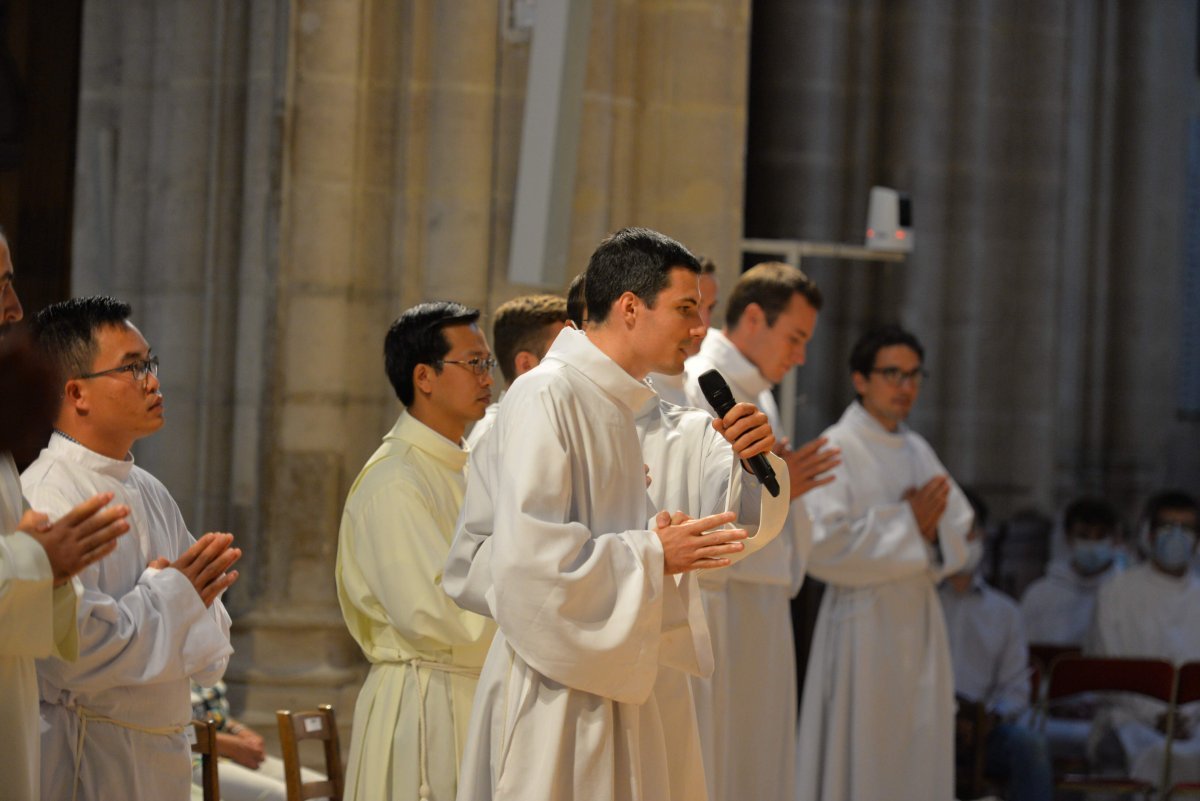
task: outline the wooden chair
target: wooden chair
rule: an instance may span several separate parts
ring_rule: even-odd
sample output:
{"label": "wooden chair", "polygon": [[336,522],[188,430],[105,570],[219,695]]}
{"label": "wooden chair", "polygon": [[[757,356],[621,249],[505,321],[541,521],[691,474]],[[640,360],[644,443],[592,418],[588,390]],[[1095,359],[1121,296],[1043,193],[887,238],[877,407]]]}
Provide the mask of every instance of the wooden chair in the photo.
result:
{"label": "wooden chair", "polygon": [[203,801],[219,801],[220,795],[218,773],[217,732],[216,723],[211,719],[202,720],[193,720],[192,725],[195,736],[195,741],[192,745],[192,753],[201,754]]}
{"label": "wooden chair", "polygon": [[[277,714],[288,801],[302,801],[313,798],[328,798],[334,801],[342,801],[344,785],[343,772],[335,716],[332,706],[325,704],[314,710],[295,712],[280,709]],[[303,783],[300,769],[299,742],[310,739],[322,741],[325,755],[326,780]]]}
{"label": "wooden chair", "polygon": [[[1078,694],[1120,692],[1141,695],[1163,702],[1167,707],[1167,737],[1169,742],[1174,721],[1175,667],[1165,660],[1141,659],[1098,658],[1066,655],[1057,657],[1050,671],[1042,719],[1046,717],[1045,710],[1059,700]],[[1084,793],[1151,796],[1156,790],[1155,784],[1129,776],[1100,776],[1085,774],[1056,775],[1056,789]],[[1169,756],[1158,787],[1165,787],[1169,769]]]}
{"label": "wooden chair", "polygon": [[[1190,662],[1180,667],[1177,674],[1176,702],[1176,709],[1184,705],[1200,701],[1200,662]],[[1185,795],[1192,796],[1200,795],[1200,782],[1180,782],[1171,785],[1166,794],[1167,799]]]}

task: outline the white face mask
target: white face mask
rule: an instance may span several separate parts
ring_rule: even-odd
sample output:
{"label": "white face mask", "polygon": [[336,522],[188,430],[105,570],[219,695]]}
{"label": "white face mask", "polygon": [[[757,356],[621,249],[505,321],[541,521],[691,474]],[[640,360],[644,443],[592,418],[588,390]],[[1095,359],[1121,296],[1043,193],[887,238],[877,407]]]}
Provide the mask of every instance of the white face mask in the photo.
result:
{"label": "white face mask", "polygon": [[1078,540],[1072,546],[1072,562],[1083,575],[1092,575],[1100,572],[1109,566],[1114,559],[1112,543],[1109,539],[1103,540]]}
{"label": "white face mask", "polygon": [[984,555],[984,545],[982,539],[975,539],[967,542],[967,553],[966,562],[960,570],[963,573],[974,573],[981,562]]}
{"label": "white face mask", "polygon": [[1178,523],[1161,526],[1156,530],[1153,551],[1155,561],[1167,571],[1176,572],[1183,570],[1190,562],[1196,542],[1196,532]]}

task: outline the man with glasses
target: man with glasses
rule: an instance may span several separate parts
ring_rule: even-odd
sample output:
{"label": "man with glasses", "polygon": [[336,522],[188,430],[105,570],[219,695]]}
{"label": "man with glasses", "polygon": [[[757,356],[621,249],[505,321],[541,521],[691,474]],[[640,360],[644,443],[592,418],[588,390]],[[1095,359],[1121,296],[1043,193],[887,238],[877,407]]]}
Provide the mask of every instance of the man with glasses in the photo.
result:
{"label": "man with glasses", "polygon": [[241,555],[228,533],[209,533],[194,541],[175,502],[160,482],[136,465],[130,452],[135,441],[158,431],[163,426],[163,399],[157,377],[158,362],[138,329],[129,322],[130,306],[107,297],[89,297],[53,304],[35,316],[34,332],[65,378],[56,427],[48,445],[22,475],[22,487],[31,504],[54,518],[97,493],[111,493],[114,500],[128,507],[132,535],[121,538],[115,551],[79,574],[81,592],[78,604],[79,655],[74,663],[51,658],[38,661],[42,719],[42,798],[109,799],[116,792],[135,801],[188,797],[191,780],[190,749],[186,732],[191,716],[189,679],[208,685],[220,680],[230,656],[229,618],[218,596],[238,578],[230,568]]}
{"label": "man with glasses", "polygon": [[966,538],[973,521],[973,510],[925,440],[905,425],[925,377],[922,347],[914,335],[894,325],[868,331],[853,347],[849,365],[857,398],[824,436],[841,451],[842,464],[833,470],[836,480],[805,496],[813,522],[813,543],[808,565],[809,574],[828,584],[818,616],[803,694],[798,752],[799,799],[803,801],[843,801],[884,798],[913,801],[954,797],[954,682],[946,629],[936,587],[940,580],[959,571],[967,560]]}
{"label": "man with glasses", "polygon": [[346,776],[346,801],[399,798],[454,799],[458,771],[477,679],[496,627],[490,619],[458,608],[441,589],[441,574],[464,495],[468,452],[462,444],[466,426],[481,419],[491,400],[493,358],[478,324],[480,312],[449,301],[417,304],[399,316],[384,337],[385,372],[405,410],[358,475],[346,501],[339,535],[336,577],[338,596],[345,622],[372,667],[357,699]]}

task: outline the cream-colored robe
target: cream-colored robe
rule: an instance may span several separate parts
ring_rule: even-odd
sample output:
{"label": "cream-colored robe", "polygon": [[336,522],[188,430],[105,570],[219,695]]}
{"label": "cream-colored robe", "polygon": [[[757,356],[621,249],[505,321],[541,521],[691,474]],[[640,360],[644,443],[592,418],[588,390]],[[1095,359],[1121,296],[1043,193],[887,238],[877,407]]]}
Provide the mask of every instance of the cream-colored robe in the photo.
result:
{"label": "cream-colored robe", "polygon": [[10,455],[0,453],[0,693],[3,697],[0,707],[0,798],[35,799],[40,796],[40,723],[35,659],[53,656],[69,660],[77,657],[78,635],[75,618],[76,592],[72,582],[53,588],[52,570],[43,547],[30,536],[15,529],[25,508],[16,468]]}
{"label": "cream-colored robe", "polygon": [[346,625],[372,666],[356,703],[346,777],[346,799],[368,801],[396,798],[417,799],[422,781],[428,784],[432,801],[449,801],[455,797],[458,770],[478,674],[495,629],[493,621],[458,608],[441,589],[441,574],[463,498],[467,452],[404,412],[361,471],[347,498],[339,535],[336,575],[338,595]]}
{"label": "cream-colored robe", "polygon": [[805,495],[814,526],[808,572],[828,585],[821,604],[803,693],[798,749],[798,798],[802,801],[860,801],[867,799],[946,801],[953,798],[953,758],[954,683],[946,626],[935,585],[965,564],[966,540],[974,515],[963,493],[954,484],[938,528],[938,550],[923,540],[903,492],[947,472],[925,440],[906,427],[889,433],[855,401],[825,434],[842,452],[834,481]]}
{"label": "cream-colored robe", "polygon": [[130,506],[130,531],[119,539],[115,551],[81,572],[76,579],[81,590],[78,606],[79,652],[76,662],[42,658],[37,664],[44,727],[42,741],[42,798],[70,799],[78,761],[78,801],[111,799],[116,791],[127,801],[156,801],[188,797],[191,780],[190,748],[185,731],[191,719],[190,678],[207,685],[221,679],[232,650],[229,640],[230,619],[219,598],[207,609],[189,579],[173,568],[158,570],[145,567],[154,558],[176,559],[194,542],[173,499],[157,479],[134,465],[132,458],[115,461],[56,434],[22,476],[22,487],[31,506],[55,518],[99,492],[114,492],[114,503]]}

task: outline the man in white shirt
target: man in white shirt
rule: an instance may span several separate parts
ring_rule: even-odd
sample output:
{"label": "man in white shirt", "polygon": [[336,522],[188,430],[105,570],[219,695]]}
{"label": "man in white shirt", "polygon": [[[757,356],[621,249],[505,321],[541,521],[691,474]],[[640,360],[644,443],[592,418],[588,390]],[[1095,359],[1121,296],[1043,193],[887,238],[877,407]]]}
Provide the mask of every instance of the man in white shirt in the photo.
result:
{"label": "man in white shirt", "polygon": [[[1181,491],[1167,491],[1150,498],[1145,509],[1141,538],[1148,559],[1114,577],[1099,589],[1094,622],[1084,651],[1101,656],[1161,658],[1178,664],[1200,660],[1200,583],[1191,572],[1191,561],[1196,551],[1200,513],[1195,498]],[[1132,698],[1116,703],[1097,718],[1097,732],[1093,735],[1098,760],[1105,763],[1112,756],[1109,746],[1117,743],[1132,776],[1158,783],[1165,754],[1162,705],[1144,699]],[[1184,708],[1176,718],[1176,743],[1172,750],[1172,781],[1200,781],[1200,739],[1194,736],[1200,716],[1195,708]]]}
{"label": "man in white shirt", "polygon": [[[718,285],[715,262],[706,257],[700,255],[701,272],[699,278],[700,306],[699,311],[701,322],[700,332],[693,340],[687,351],[689,357],[697,355],[711,324],[712,315],[718,301]],[[688,376],[686,365],[685,369],[676,375],[657,373],[650,373],[649,381],[661,399],[678,406],[692,406],[687,396]]]}
{"label": "man in white shirt", "polygon": [[1051,562],[1044,577],[1032,583],[1026,590],[1021,600],[1021,609],[1028,642],[1081,647],[1091,626],[1099,587],[1116,574],[1115,559],[1119,525],[1118,516],[1111,504],[1101,498],[1081,497],[1072,501],[1064,511],[1063,526],[1068,552],[1068,558]]}
{"label": "man in white shirt", "polygon": [[709,330],[697,355],[687,360],[689,405],[712,412],[698,385],[699,376],[712,368],[724,375],[736,400],[752,403],[767,414],[790,472],[789,498],[793,503],[788,529],[767,547],[726,570],[700,576],[710,630],[718,648],[718,665],[712,677],[693,681],[713,800],[792,798],[795,773],[796,670],[790,599],[800,590],[811,532],[802,495],[832,478],[825,474],[838,463],[836,449],[823,449],[824,439],[815,440],[795,451],[788,450],[778,409],[771,391],[792,368],[804,364],[807,344],[815,332],[822,296],[816,285],[796,267],[780,263],[760,264],[743,274],[729,296],[725,330]]}
{"label": "man in white shirt", "polygon": [[49,657],[37,663],[43,718],[41,795],[46,799],[105,799],[119,788],[122,798],[143,801],[189,797],[191,781],[190,749],[186,732],[191,718],[190,679],[206,685],[221,679],[230,655],[229,618],[218,596],[237,579],[236,571],[227,571],[241,555],[228,533],[209,533],[194,541],[165,486],[135,465],[130,451],[135,441],[158,431],[164,423],[163,400],[157,377],[158,360],[130,318],[130,306],[106,297],[90,297],[52,304],[34,318],[36,338],[62,371],[62,400],[52,440],[22,475],[22,487],[32,506],[56,518],[99,492],[130,508],[131,534],[118,541],[116,551],[79,573],[78,659],[72,663]]}
{"label": "man in white shirt", "polygon": [[977,570],[984,556],[984,537],[988,509],[981,499],[964,489],[976,515],[968,541],[967,561],[960,570],[944,581],[938,591],[945,619],[952,661],[955,695],[986,706],[992,724],[985,745],[985,776],[1006,782],[1005,798],[1009,801],[1049,801],[1053,793],[1053,773],[1044,737],[1019,720],[1030,706],[1030,679],[1028,649],[1017,604],[1007,596],[987,585]]}
{"label": "man in white shirt", "polygon": [[[537,366],[544,357],[558,333],[567,322],[567,304],[565,299],[554,295],[543,294],[518,297],[504,303],[496,311],[493,323],[493,341],[497,362],[507,387],[520,376]],[[495,402],[489,405],[483,418],[474,424],[466,439],[467,449],[473,449],[493,424],[503,396],[502,392]]]}
{"label": "man in white shirt", "polygon": [[15,335],[12,328],[24,315],[14,287],[14,273],[6,239],[0,231],[0,395],[3,405],[0,451],[0,692],[4,700],[0,705],[0,793],[13,798],[40,798],[40,723],[35,659],[53,656],[74,660],[78,649],[75,587],[69,578],[114,550],[116,538],[128,530],[128,508],[119,504],[106,507],[112,496],[106,493],[94,496],[51,523],[46,515],[29,510],[23,498],[15,463],[8,451],[21,441],[29,428],[53,423],[58,378],[30,343],[26,334]]}
{"label": "man in white shirt", "polygon": [[478,674],[496,628],[490,619],[459,608],[442,591],[440,578],[465,491],[468,452],[461,445],[466,426],[480,419],[491,398],[493,359],[478,325],[479,312],[454,302],[422,303],[402,313],[388,330],[384,344],[386,372],[405,410],[356,478],[347,498],[339,534],[336,579],[339,601],[347,627],[372,665],[356,703],[346,776],[347,801],[393,798],[453,799]]}
{"label": "man in white shirt", "polygon": [[490,559],[471,563],[472,574],[486,573],[486,604],[500,626],[479,683],[459,788],[459,801],[479,799],[673,798],[665,738],[674,736],[652,695],[660,667],[696,658],[688,608],[673,577],[679,572],[728,565],[728,556],[742,551],[743,530],[709,531],[734,519],[730,512],[679,524],[668,513],[650,514],[635,414],[656,396],[643,380],[649,371],[678,372],[698,321],[697,262],[680,244],[646,229],[623,229],[600,243],[589,264],[585,291],[590,317],[587,333],[564,329],[541,364],[514,384],[484,445],[497,463],[474,472],[495,478],[495,486],[469,482],[463,521],[475,520],[477,506],[491,519]]}
{"label": "man in white shirt", "polygon": [[869,330],[854,346],[849,362],[857,398],[825,436],[841,450],[842,462],[834,471],[835,481],[811,492],[805,499],[813,521],[813,544],[808,566],[810,574],[827,583],[817,622],[801,705],[798,771],[800,801],[845,801],[886,798],[895,801],[927,801],[953,798],[953,676],[945,625],[935,586],[942,578],[960,570],[966,559],[966,539],[974,513],[927,442],[905,425],[924,379],[923,348],[914,335],[894,325]]}

